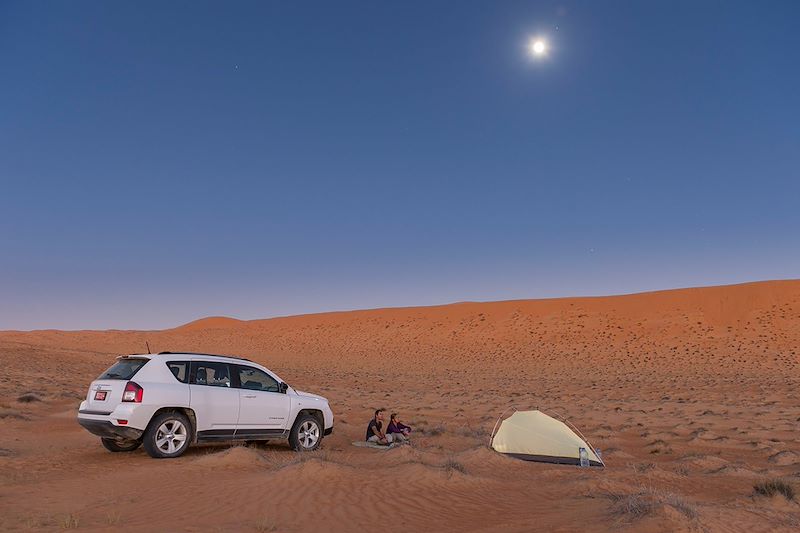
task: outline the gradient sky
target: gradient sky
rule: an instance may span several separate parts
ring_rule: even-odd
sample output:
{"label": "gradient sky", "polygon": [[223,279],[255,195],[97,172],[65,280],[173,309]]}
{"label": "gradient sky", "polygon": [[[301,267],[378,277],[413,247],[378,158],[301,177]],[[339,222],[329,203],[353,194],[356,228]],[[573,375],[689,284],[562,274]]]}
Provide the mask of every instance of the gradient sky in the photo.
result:
{"label": "gradient sky", "polygon": [[[0,2],[0,329],[65,328],[164,328],[211,314],[253,318],[329,310],[486,300],[622,293],[665,288],[800,277],[800,2],[644,1],[619,2],[191,2]],[[545,61],[534,61],[525,51],[533,35],[546,35],[553,49]]]}

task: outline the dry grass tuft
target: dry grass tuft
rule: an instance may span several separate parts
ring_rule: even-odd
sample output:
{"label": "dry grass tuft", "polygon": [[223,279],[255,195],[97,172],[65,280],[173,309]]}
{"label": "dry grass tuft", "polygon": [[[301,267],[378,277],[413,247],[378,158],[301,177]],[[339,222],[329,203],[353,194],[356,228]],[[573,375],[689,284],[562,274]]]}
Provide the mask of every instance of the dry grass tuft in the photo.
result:
{"label": "dry grass tuft", "polygon": [[756,483],[753,488],[756,495],[770,497],[780,494],[784,496],[789,501],[794,501],[795,497],[795,491],[793,486],[787,482],[779,479],[772,479]]}
{"label": "dry grass tuft", "polygon": [[639,474],[645,473],[655,468],[655,463],[640,463],[638,464],[632,464],[630,465],[634,472],[634,473]]}
{"label": "dry grass tuft", "polygon": [[615,494],[611,493],[607,495],[612,501],[611,513],[621,519],[636,520],[652,514],[662,507],[667,506],[678,511],[690,520],[695,520],[698,516],[696,509],[689,503],[678,495],[669,492],[648,488],[629,494]]}
{"label": "dry grass tuft", "polygon": [[315,459],[321,462],[328,463],[333,462],[331,455],[328,450],[314,450],[316,451],[304,452],[298,452],[292,455],[282,466],[283,467],[298,464],[302,464]]}
{"label": "dry grass tuft", "polygon": [[59,522],[61,529],[77,529],[79,526],[79,518],[75,513],[70,513],[61,518]]}
{"label": "dry grass tuft", "polygon": [[420,433],[426,436],[438,436],[444,434],[446,430],[445,426],[443,424],[439,424],[431,427],[422,427],[419,429]]}
{"label": "dry grass tuft", "polygon": [[263,517],[254,524],[255,530],[261,532],[273,532],[278,530],[278,526],[275,521],[267,517]]}
{"label": "dry grass tuft", "polygon": [[34,516],[26,518],[25,523],[25,528],[30,530],[39,529],[45,527],[45,520],[42,519],[42,517]]}
{"label": "dry grass tuft", "polygon": [[655,502],[651,499],[646,497],[643,493],[635,493],[623,495],[617,494],[609,495],[613,503],[612,510],[612,514],[620,518],[638,519],[651,514],[656,508]]}
{"label": "dry grass tuft", "polygon": [[681,476],[687,476],[690,474],[690,470],[688,466],[684,465],[680,465],[675,468],[675,473]]}
{"label": "dry grass tuft", "polygon": [[483,439],[487,439],[489,436],[489,432],[484,429],[478,428],[474,428],[467,426],[463,426],[465,427],[460,427],[455,430],[454,429],[454,433],[460,436],[468,438]]}
{"label": "dry grass tuft", "polygon": [[29,417],[15,410],[10,409],[6,409],[0,408],[0,419],[8,419],[27,420],[31,419]]}

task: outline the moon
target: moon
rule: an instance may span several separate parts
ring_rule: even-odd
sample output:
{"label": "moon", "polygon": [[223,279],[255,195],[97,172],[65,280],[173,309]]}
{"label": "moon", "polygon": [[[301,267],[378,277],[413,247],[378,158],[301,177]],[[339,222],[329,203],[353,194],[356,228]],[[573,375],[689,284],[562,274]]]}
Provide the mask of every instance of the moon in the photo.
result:
{"label": "moon", "polygon": [[531,54],[535,56],[540,57],[545,55],[547,51],[547,43],[543,39],[539,38],[531,39],[529,46]]}

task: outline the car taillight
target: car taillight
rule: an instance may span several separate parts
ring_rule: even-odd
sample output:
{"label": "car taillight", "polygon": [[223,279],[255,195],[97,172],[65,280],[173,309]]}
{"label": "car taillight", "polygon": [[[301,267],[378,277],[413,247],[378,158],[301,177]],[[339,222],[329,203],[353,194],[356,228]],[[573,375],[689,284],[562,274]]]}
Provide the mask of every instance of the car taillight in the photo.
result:
{"label": "car taillight", "polygon": [[143,388],[134,382],[131,381],[126,384],[122,399],[123,402],[130,402],[141,403],[143,396]]}

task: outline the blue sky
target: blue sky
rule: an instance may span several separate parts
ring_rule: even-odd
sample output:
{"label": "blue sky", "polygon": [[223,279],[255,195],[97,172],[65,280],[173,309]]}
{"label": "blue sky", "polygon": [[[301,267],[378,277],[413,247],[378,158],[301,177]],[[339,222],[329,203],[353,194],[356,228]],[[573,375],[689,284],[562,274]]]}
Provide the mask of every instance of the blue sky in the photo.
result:
{"label": "blue sky", "polygon": [[[163,328],[213,314],[252,318],[332,310],[484,300],[606,294],[800,276],[800,5],[796,2],[256,2],[252,3],[144,2],[0,2],[0,329],[65,328]],[[535,61],[525,50],[531,36],[544,36],[551,46],[547,58]]]}

